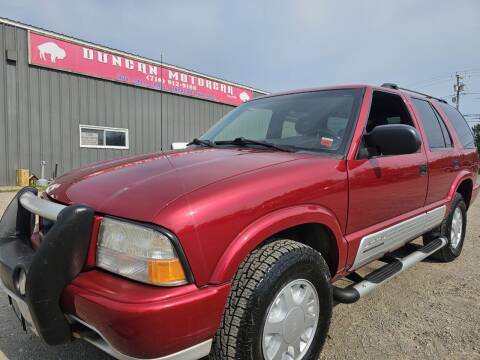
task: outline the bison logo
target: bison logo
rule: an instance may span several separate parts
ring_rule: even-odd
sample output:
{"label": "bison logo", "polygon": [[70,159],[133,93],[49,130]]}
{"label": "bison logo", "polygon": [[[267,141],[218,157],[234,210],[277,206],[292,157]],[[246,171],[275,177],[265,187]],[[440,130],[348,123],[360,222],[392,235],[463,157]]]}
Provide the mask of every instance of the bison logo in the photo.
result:
{"label": "bison logo", "polygon": [[245,102],[249,100],[250,100],[250,96],[245,92],[241,92],[239,96],[242,101]]}
{"label": "bison logo", "polygon": [[58,46],[56,43],[52,42],[47,42],[42,44],[37,47],[39,51],[40,58],[45,61],[47,61],[46,58],[46,54],[50,55],[50,59],[51,63],[55,63],[57,58],[58,59],[63,59],[67,56],[65,50]]}

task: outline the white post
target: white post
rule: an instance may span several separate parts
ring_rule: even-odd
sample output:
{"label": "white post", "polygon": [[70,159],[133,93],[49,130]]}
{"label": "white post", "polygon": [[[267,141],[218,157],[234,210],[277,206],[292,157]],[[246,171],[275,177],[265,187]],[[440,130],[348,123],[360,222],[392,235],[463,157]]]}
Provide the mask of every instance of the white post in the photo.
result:
{"label": "white post", "polygon": [[37,181],[37,185],[44,187],[44,186],[48,186],[48,182],[46,178],[45,180],[45,169],[46,161],[42,160],[41,165],[41,178]]}

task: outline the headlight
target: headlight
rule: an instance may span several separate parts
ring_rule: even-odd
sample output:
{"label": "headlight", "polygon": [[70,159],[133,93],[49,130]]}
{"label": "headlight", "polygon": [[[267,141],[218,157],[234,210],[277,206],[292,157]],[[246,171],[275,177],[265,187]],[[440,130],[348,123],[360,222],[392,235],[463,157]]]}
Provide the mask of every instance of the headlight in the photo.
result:
{"label": "headlight", "polygon": [[167,236],[151,228],[124,221],[108,218],[104,218],[100,227],[97,248],[97,266],[101,268],[126,277],[142,282],[155,285],[174,286],[183,284],[187,282],[184,270],[173,245]]}

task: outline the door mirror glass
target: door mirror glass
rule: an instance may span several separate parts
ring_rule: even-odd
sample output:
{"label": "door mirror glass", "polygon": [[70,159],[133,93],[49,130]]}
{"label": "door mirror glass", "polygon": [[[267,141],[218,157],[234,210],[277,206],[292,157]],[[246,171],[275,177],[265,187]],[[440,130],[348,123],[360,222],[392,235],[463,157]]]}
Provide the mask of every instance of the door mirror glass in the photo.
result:
{"label": "door mirror glass", "polygon": [[368,133],[364,135],[366,146],[376,148],[379,154],[388,156],[389,155],[399,155],[416,153],[421,145],[421,139],[417,130],[412,126],[400,124],[394,124],[390,125],[380,125],[375,127]]}

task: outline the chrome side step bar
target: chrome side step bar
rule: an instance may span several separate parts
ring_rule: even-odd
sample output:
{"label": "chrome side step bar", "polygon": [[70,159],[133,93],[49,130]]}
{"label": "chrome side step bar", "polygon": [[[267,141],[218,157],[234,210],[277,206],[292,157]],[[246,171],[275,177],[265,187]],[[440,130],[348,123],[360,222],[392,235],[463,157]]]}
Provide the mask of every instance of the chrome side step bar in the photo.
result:
{"label": "chrome side step bar", "polygon": [[408,255],[402,258],[398,258],[369,274],[358,282],[344,288],[333,286],[333,296],[336,301],[340,303],[353,303],[357,301],[362,297],[370,293],[377,288],[423,260],[445,246],[448,241],[445,237],[438,237],[438,238]]}

